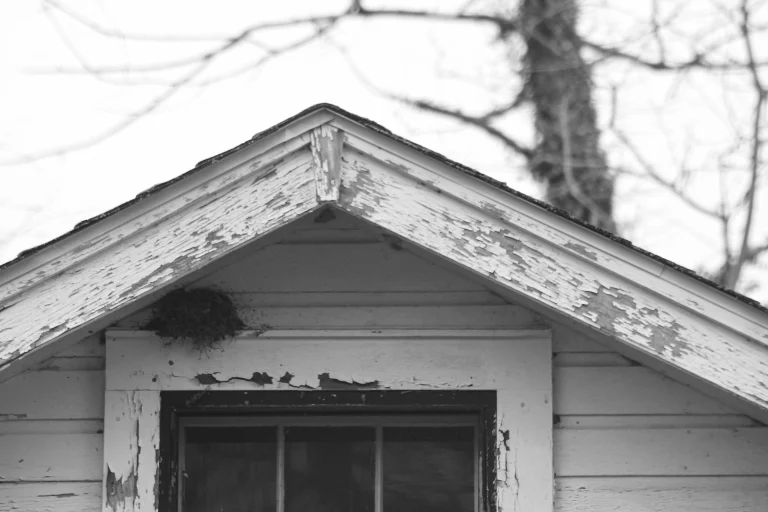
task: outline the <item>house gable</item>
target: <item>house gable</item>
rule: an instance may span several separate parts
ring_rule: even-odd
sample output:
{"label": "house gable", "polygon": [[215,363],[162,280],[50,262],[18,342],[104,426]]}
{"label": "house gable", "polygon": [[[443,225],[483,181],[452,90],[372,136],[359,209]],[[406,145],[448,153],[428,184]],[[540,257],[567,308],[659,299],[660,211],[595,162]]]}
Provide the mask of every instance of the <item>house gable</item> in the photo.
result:
{"label": "house gable", "polygon": [[23,261],[3,271],[0,301],[0,359],[5,361],[1,374],[8,378],[29,363],[51,355],[53,342],[63,347],[151,303],[170,286],[184,284],[201,271],[210,271],[225,257],[250,244],[264,243],[271,232],[309,213],[330,206],[384,229],[393,244],[409,244],[461,267],[499,289],[523,298],[534,308],[607,339],[615,341],[664,366],[705,383],[739,401],[765,421],[768,417],[768,315],[659,262],[467,173],[378,128],[339,111],[323,106],[210,164],[207,168],[163,189]]}
{"label": "house gable", "polygon": [[[157,422],[159,388],[212,398],[223,390],[253,397],[285,392],[350,390],[374,394],[401,389],[475,389],[503,387],[490,381],[489,365],[477,365],[479,359],[502,365],[506,371],[525,374],[523,392],[551,386],[551,393],[517,398],[497,420],[498,490],[505,495],[498,510],[551,510],[554,484],[554,511],[673,510],[677,512],[737,510],[765,511],[768,498],[768,429],[724,405],[615,353],[616,343],[606,345],[508,300],[488,287],[488,281],[408,243],[396,244],[388,233],[338,210],[333,219],[324,209],[305,216],[268,235],[271,242],[248,245],[195,274],[188,287],[225,287],[237,305],[239,315],[256,330],[266,323],[274,327],[257,338],[246,334],[203,353],[183,343],[170,344],[141,329],[152,314],[146,308],[109,329],[107,342],[96,335],[0,385],[0,469],[0,506],[28,510],[101,511],[102,501],[119,510],[153,510],[163,484],[155,487],[159,438],[163,431]],[[540,350],[539,365],[506,363],[522,356],[514,346]],[[521,420],[537,410],[535,428],[521,429]],[[384,280],[372,274],[379,268],[391,279]],[[386,270],[395,264],[401,268],[401,276]]]}

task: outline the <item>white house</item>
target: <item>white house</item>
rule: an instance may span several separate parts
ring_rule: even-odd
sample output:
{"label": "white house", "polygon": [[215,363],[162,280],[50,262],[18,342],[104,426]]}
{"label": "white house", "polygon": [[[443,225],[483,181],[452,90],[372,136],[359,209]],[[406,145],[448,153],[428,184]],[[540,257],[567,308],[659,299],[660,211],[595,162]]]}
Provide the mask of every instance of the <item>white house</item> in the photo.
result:
{"label": "white house", "polygon": [[104,214],[0,267],[0,511],[432,512],[767,511],[768,504],[768,312],[755,303],[507,187],[332,105],[317,105]]}

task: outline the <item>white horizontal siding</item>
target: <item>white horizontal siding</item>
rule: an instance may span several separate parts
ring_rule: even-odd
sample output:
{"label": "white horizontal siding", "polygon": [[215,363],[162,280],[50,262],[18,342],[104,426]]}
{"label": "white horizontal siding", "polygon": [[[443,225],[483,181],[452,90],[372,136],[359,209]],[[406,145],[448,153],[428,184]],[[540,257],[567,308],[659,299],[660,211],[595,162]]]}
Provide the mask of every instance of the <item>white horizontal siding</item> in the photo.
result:
{"label": "white horizontal siding", "polygon": [[556,483],[555,512],[765,512],[768,508],[768,428],[690,388],[634,363],[587,338],[558,325],[554,330],[554,394],[555,426],[554,439]]}
{"label": "white horizontal siding", "polygon": [[0,512],[20,511],[39,512],[95,512],[101,510],[104,396],[104,346],[97,337],[92,337],[56,355],[39,366],[0,384]]}
{"label": "white horizontal siding", "polygon": [[0,512],[100,512],[102,507],[101,481],[91,482],[48,482],[0,483]]}
{"label": "white horizontal siding", "polygon": [[561,512],[765,512],[768,508],[768,477],[633,477],[621,478],[606,477],[602,478],[558,478],[556,484],[555,512]]}

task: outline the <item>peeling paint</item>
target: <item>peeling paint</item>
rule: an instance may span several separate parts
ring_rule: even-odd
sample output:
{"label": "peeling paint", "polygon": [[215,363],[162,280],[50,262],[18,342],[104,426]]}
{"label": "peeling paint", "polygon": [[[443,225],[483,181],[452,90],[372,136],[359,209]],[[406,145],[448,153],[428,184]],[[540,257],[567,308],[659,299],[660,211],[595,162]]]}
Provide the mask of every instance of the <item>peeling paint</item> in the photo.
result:
{"label": "peeling paint", "polygon": [[499,432],[502,436],[502,443],[506,451],[510,450],[509,446],[510,434],[509,430],[499,430]]}
{"label": "peeling paint", "polygon": [[317,387],[324,390],[350,390],[371,389],[375,389],[379,388],[379,382],[375,380],[365,382],[345,381],[333,378],[327,373],[318,374],[318,380],[319,382]]}
{"label": "peeling paint", "polygon": [[27,414],[18,414],[9,413],[5,414],[0,414],[0,421],[15,420],[22,420],[27,418]]}
{"label": "peeling paint", "polygon": [[[1,288],[0,297],[6,301],[15,296],[13,309],[0,311],[0,361],[15,359],[30,350],[62,335],[115,315],[122,307],[178,278],[203,267],[212,260],[314,209],[317,205],[310,151],[304,146],[289,157],[267,177],[261,176],[256,186],[248,184],[255,178],[246,167],[233,169],[227,175],[237,176],[226,184],[222,174],[213,179],[208,193],[197,189],[183,193],[133,222],[117,228],[101,242],[72,256],[74,261],[58,267],[55,274],[48,273],[31,279],[29,274]],[[38,282],[33,288],[24,284]],[[195,199],[186,203],[188,197]]]}
{"label": "peeling paint", "polygon": [[563,246],[593,261],[598,261],[597,253],[588,249],[583,245],[571,242],[566,242]]}
{"label": "peeling paint", "polygon": [[314,129],[310,134],[310,142],[315,178],[317,199],[321,202],[334,201],[339,200],[339,190],[341,167],[341,158],[344,135],[339,130],[327,124]]}
{"label": "peeling paint", "polygon": [[[639,332],[648,340],[648,346],[660,355],[668,354],[675,358],[679,357],[690,350],[686,342],[681,339],[680,334],[682,327],[675,319],[662,320],[658,311],[646,308],[640,308],[633,297],[621,290],[600,286],[596,292],[586,292],[587,298],[585,303],[574,309],[575,313],[587,316],[603,329],[614,335],[618,334],[621,329]],[[658,320],[653,323],[641,320],[642,317],[651,317]],[[639,310],[640,314],[632,312]]]}
{"label": "peeling paint", "polygon": [[[466,187],[431,169],[396,170],[385,164],[387,151],[363,143],[364,150],[357,148],[358,140],[354,138],[346,151],[342,169],[341,208],[408,241],[490,279],[602,334],[662,360],[674,367],[711,383],[728,393],[768,410],[768,392],[758,383],[768,381],[768,371],[759,364],[768,359],[768,347],[755,341],[764,336],[758,325],[747,322],[715,303],[707,304],[709,314],[695,310],[685,300],[689,291],[668,281],[663,289],[649,289],[648,283],[637,280],[643,270],[634,269],[626,276],[615,271],[631,264],[614,256],[607,262],[604,252],[580,243],[573,234],[555,230],[544,218],[527,216],[511,209],[501,217],[489,204],[488,196],[470,187]],[[417,182],[432,174],[437,176],[436,186],[446,188],[442,191],[417,186]],[[658,275],[649,270],[648,280],[658,280]],[[511,213],[517,215],[514,222],[509,221]],[[728,324],[723,318],[734,318]]]}
{"label": "peeling paint", "polygon": [[105,497],[107,508],[113,511],[123,510],[127,501],[135,502],[135,500],[138,495],[137,476],[132,472],[125,477],[116,478],[115,474],[108,466],[105,485]]}
{"label": "peeling paint", "polygon": [[237,376],[222,380],[218,379],[214,374],[209,373],[199,374],[195,377],[198,383],[202,385],[212,385],[226,383],[236,380],[251,382],[260,386],[264,386],[273,383],[273,378],[265,372],[254,372],[250,377],[237,377]]}

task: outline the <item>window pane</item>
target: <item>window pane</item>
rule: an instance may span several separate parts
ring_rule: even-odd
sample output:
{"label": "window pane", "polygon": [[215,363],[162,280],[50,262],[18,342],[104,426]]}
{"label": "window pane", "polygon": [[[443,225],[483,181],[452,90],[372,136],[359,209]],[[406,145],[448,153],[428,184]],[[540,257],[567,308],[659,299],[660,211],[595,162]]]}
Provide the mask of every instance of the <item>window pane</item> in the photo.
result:
{"label": "window pane", "polygon": [[475,496],[474,427],[385,427],[383,446],[383,512],[475,512]]}
{"label": "window pane", "polygon": [[371,427],[287,427],[285,431],[285,512],[374,512],[375,430]]}
{"label": "window pane", "polygon": [[183,506],[184,512],[276,512],[277,432],[276,427],[199,427],[186,429],[185,466]]}

